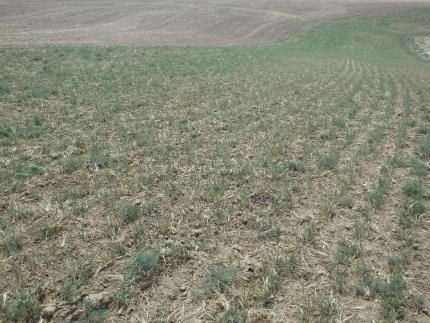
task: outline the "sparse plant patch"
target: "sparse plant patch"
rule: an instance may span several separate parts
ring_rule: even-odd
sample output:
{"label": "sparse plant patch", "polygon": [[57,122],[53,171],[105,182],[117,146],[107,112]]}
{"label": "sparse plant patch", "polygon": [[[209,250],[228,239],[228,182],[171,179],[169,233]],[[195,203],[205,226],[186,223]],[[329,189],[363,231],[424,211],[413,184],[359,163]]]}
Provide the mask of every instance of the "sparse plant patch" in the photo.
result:
{"label": "sparse plant patch", "polygon": [[287,263],[288,261],[284,259],[278,258],[273,265],[267,267],[264,273],[262,278],[263,284],[257,295],[257,302],[261,303],[262,306],[267,307],[271,305],[274,300],[275,295],[280,286],[282,277],[286,270],[288,265]]}
{"label": "sparse plant patch", "polygon": [[355,258],[361,255],[362,251],[362,247],[357,243],[346,240],[341,240],[338,244],[337,248],[336,257],[337,260],[340,264],[345,266],[349,264],[353,258]]}
{"label": "sparse plant patch", "polygon": [[241,300],[233,299],[229,301],[229,306],[222,318],[223,321],[226,322],[245,323],[248,322],[248,316],[246,311],[240,301]]}
{"label": "sparse plant patch", "polygon": [[163,264],[160,256],[160,252],[155,249],[150,249],[146,250],[139,250],[133,253],[131,260],[127,263],[126,268],[128,273],[132,279],[138,282],[142,282],[150,280],[152,275],[159,273],[163,268]]}
{"label": "sparse plant patch", "polygon": [[309,245],[314,243],[316,236],[318,232],[318,228],[313,224],[312,224],[306,228],[301,239],[302,243],[306,245]]}
{"label": "sparse plant patch", "polygon": [[335,151],[332,152],[321,157],[318,163],[318,167],[321,169],[326,170],[334,170],[337,166],[339,158],[339,152]]}
{"label": "sparse plant patch", "polygon": [[129,306],[130,302],[136,295],[136,294],[131,287],[124,283],[123,283],[120,288],[114,295],[114,301],[116,305],[117,306],[121,308],[125,308]]}
{"label": "sparse plant patch", "polygon": [[275,227],[268,230],[264,233],[267,238],[278,238],[282,233],[281,229],[279,227]]}
{"label": "sparse plant patch", "polygon": [[382,128],[376,128],[369,131],[368,136],[368,140],[367,138],[368,143],[374,144],[375,143],[379,141],[384,137],[385,133],[384,129]]}
{"label": "sparse plant patch", "polygon": [[0,305],[0,312],[2,312],[4,316],[4,319],[10,322],[38,322],[41,310],[40,297],[39,290],[36,288],[34,292],[30,293],[21,289],[17,291],[15,295],[14,295],[8,299],[6,298]]}
{"label": "sparse plant patch", "polygon": [[424,194],[425,191],[423,186],[420,182],[413,180],[407,180],[403,185],[403,190],[406,195],[413,198],[418,199],[422,198]]}
{"label": "sparse plant patch", "polygon": [[346,121],[344,119],[340,118],[336,118],[333,120],[333,124],[337,127],[338,127],[342,128],[346,126]]}
{"label": "sparse plant patch", "polygon": [[28,210],[25,206],[21,205],[16,205],[10,209],[10,212],[14,220],[22,221],[26,221],[30,220],[33,216],[32,212]]}
{"label": "sparse plant patch", "polygon": [[138,206],[130,202],[125,202],[121,204],[120,209],[120,213],[121,219],[125,222],[132,222],[138,219],[140,215],[140,210]]}
{"label": "sparse plant patch", "polygon": [[61,297],[63,299],[70,302],[73,298],[75,294],[77,286],[76,285],[74,281],[70,279],[67,279],[62,285],[60,289],[59,290],[59,294]]}
{"label": "sparse plant patch", "polygon": [[35,232],[36,236],[36,241],[38,241],[38,242],[54,238],[60,231],[60,229],[57,225],[53,224],[45,223],[47,224],[42,224],[37,227]]}
{"label": "sparse plant patch", "polygon": [[90,158],[90,163],[96,167],[99,168],[104,168],[108,166],[110,160],[108,155],[102,152],[98,151],[95,151],[91,153]]}
{"label": "sparse plant patch", "polygon": [[406,304],[405,299],[403,292],[406,286],[406,284],[403,279],[399,276],[395,276],[388,282],[382,283],[378,283],[374,286],[377,293],[381,294],[383,300],[382,305],[382,312],[385,318],[393,322],[403,317],[403,310]]}
{"label": "sparse plant patch", "polygon": [[418,125],[417,128],[417,132],[420,134],[429,135],[430,133],[430,126],[424,125]]}
{"label": "sparse plant patch", "polygon": [[287,161],[287,168],[292,171],[303,173],[306,171],[306,167],[305,166],[302,162],[292,159],[291,159]]}
{"label": "sparse plant patch", "polygon": [[421,138],[420,139],[418,143],[418,152],[420,156],[424,159],[430,159],[430,136],[425,136]]}
{"label": "sparse plant patch", "polygon": [[2,244],[2,248],[6,253],[7,255],[11,255],[20,251],[24,248],[23,247],[22,237],[18,235],[13,235],[8,237],[7,237],[3,240]]}
{"label": "sparse plant patch", "polygon": [[338,312],[338,307],[336,301],[327,295],[322,294],[318,294],[312,297],[311,297],[307,305],[303,306],[302,311],[303,312],[302,317],[303,322],[330,322],[333,318]]}
{"label": "sparse plant patch", "polygon": [[408,266],[410,265],[411,261],[411,257],[410,250],[406,250],[402,253],[401,257],[395,256],[389,256],[388,259],[388,264],[390,268],[391,272],[399,274],[400,273]]}
{"label": "sparse plant patch", "polygon": [[418,159],[416,158],[415,158],[410,161],[410,167],[413,174],[417,176],[422,178],[427,176],[429,170],[427,165]]}
{"label": "sparse plant patch", "polygon": [[[377,295],[382,298],[381,307],[381,311],[385,319],[391,321],[395,321],[402,318],[404,313],[404,309],[406,305],[406,299],[403,292],[406,287],[406,284],[402,277],[397,273],[385,280],[373,277],[368,267],[361,265],[358,268],[358,272],[361,277],[361,284],[354,287],[358,295],[363,294],[359,293],[365,289],[363,288],[368,288],[373,295]],[[404,265],[406,260],[401,261],[396,257],[389,258],[389,263],[395,266],[396,270],[401,269],[397,266],[403,263]]]}
{"label": "sparse plant patch", "polygon": [[77,320],[79,322],[89,322],[100,323],[105,322],[108,318],[108,311],[104,309],[95,308],[90,304],[84,304],[79,316]]}
{"label": "sparse plant patch", "polygon": [[347,273],[344,271],[335,271],[331,274],[331,278],[333,282],[333,287],[336,292],[342,295],[346,294],[347,292]]}
{"label": "sparse plant patch", "polygon": [[215,264],[210,266],[204,276],[203,281],[198,290],[196,290],[196,295],[200,295],[206,297],[215,292],[219,292],[223,293],[227,291],[229,285],[233,280],[237,273],[237,267],[229,266],[222,264]]}
{"label": "sparse plant patch", "polygon": [[62,160],[61,165],[64,173],[69,174],[73,173],[76,170],[80,167],[81,163],[80,159],[77,157],[73,155],[70,156]]}
{"label": "sparse plant patch", "polygon": [[125,245],[122,243],[118,241],[113,243],[112,244],[111,248],[113,253],[119,256],[123,256],[124,255],[127,253],[127,249]]}

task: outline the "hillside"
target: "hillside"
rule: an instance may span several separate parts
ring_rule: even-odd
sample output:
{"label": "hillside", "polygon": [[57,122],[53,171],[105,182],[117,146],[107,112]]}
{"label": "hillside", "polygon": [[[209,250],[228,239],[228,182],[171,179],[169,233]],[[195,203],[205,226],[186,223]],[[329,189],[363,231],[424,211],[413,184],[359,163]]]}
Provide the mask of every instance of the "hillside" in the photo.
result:
{"label": "hillside", "polygon": [[66,44],[95,44],[102,45],[159,44],[228,45],[270,43],[284,40],[311,23],[319,22],[334,18],[384,13],[399,10],[406,7],[430,5],[427,0],[253,0],[135,0],[2,0],[0,4],[0,44],[51,44],[55,43]]}

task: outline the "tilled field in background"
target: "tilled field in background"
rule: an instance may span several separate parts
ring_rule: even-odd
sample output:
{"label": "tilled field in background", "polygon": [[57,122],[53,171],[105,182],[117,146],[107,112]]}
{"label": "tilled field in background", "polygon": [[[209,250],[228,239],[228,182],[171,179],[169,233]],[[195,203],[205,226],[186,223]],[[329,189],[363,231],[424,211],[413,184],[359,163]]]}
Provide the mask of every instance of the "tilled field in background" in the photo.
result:
{"label": "tilled field in background", "polygon": [[418,3],[422,5],[425,1],[396,0],[392,1],[320,0],[246,1],[242,0],[187,0],[183,1],[171,0],[158,1],[110,0],[89,1],[85,0],[1,0],[0,5],[0,44],[59,43],[138,44],[214,44],[233,45],[249,43],[270,42],[284,40],[307,24],[337,17],[381,13]]}

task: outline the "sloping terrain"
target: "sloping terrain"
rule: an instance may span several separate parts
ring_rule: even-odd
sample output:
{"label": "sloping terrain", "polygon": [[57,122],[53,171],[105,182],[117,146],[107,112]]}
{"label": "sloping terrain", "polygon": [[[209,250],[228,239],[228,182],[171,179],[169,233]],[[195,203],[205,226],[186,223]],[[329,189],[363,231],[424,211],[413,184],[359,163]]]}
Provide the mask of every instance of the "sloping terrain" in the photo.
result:
{"label": "sloping terrain", "polygon": [[416,3],[426,3],[426,1],[404,1],[312,0],[291,0],[285,1],[271,0],[187,0],[183,1],[173,0],[154,1],[116,0],[97,0],[93,1],[81,0],[1,0],[0,5],[0,44],[33,43],[105,43],[126,44],[134,43],[159,44],[167,43],[174,44],[215,44],[234,45],[246,43],[271,42],[286,39],[306,24],[336,17],[385,12],[398,9]]}
{"label": "sloping terrain", "polygon": [[33,321],[134,322],[364,322],[379,321],[428,322],[430,318],[429,202],[430,176],[430,63],[418,60],[407,49],[416,36],[430,33],[430,10],[424,8],[383,16],[339,19],[321,24],[284,43],[230,48],[111,46],[0,46],[0,290],[4,296],[0,305],[0,321]]}

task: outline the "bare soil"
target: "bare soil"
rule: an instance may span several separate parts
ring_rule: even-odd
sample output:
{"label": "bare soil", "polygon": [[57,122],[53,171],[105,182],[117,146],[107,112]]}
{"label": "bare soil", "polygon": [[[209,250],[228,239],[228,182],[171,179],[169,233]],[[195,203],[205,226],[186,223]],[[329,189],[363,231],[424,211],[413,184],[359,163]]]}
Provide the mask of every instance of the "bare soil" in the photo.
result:
{"label": "bare soil", "polygon": [[230,45],[278,41],[286,39],[306,24],[332,18],[356,15],[385,12],[424,2],[410,1],[303,0],[290,0],[286,1],[274,0],[207,0],[203,1],[193,0],[178,1],[174,0],[157,1],[145,0],[140,1],[130,0],[119,1],[115,0],[72,0],[68,1],[52,0],[0,0],[0,44],[57,43],[140,44],[197,44]]}

